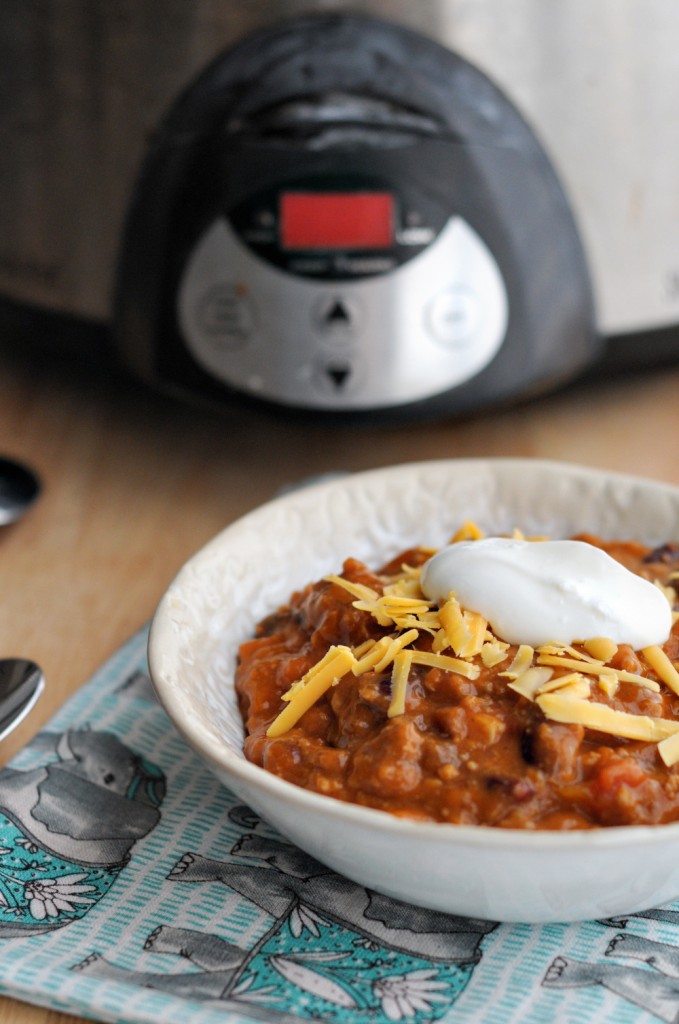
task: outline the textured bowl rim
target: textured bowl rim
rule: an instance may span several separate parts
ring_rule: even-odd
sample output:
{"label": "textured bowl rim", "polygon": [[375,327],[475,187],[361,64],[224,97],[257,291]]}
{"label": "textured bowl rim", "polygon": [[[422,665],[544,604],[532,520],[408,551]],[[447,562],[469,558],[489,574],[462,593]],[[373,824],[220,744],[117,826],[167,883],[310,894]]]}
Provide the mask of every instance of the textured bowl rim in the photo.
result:
{"label": "textured bowl rim", "polygon": [[572,852],[652,845],[679,838],[679,822],[656,825],[611,826],[584,830],[535,830],[416,821],[311,792],[277,777],[233,752],[226,741],[222,744],[187,713],[182,691],[167,681],[161,666],[163,652],[172,635],[167,618],[171,593],[195,567],[212,560],[216,552],[240,533],[268,517],[273,509],[290,501],[312,502],[320,493],[347,486],[348,481],[367,481],[415,471],[425,472],[438,469],[491,468],[501,466],[506,469],[565,472],[582,479],[600,479],[673,497],[679,505],[679,487],[642,476],[593,468],[566,461],[507,457],[484,458],[456,458],[406,462],[363,471],[309,485],[274,498],[233,521],[195,552],[180,569],[162,597],[151,622],[148,644],[148,661],[152,682],[159,700],[178,732],[221,776],[244,782],[270,797],[287,804],[298,813],[312,813],[318,817],[331,817],[350,826],[373,828],[386,837],[405,837],[438,844],[502,849],[529,853],[555,851]]}

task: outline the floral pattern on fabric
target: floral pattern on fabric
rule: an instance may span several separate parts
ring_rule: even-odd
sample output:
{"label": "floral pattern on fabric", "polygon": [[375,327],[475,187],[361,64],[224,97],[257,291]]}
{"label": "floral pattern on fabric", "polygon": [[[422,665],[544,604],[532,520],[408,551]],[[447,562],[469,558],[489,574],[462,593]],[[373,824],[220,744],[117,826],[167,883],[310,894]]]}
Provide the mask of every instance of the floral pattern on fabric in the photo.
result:
{"label": "floral pattern on fabric", "polygon": [[0,814],[0,922],[10,921],[28,926],[45,923],[57,925],[81,918],[111,887],[120,870],[120,866],[109,868],[75,866],[56,855],[45,850],[31,840],[5,815]]}
{"label": "floral pattern on fabric", "polygon": [[286,918],[275,925],[255,950],[236,980],[230,995],[246,1002],[270,1006],[275,1013],[288,1012],[303,1019],[372,1024],[406,1021],[415,1024],[440,1020],[467,984],[473,969],[473,964],[436,963],[373,942],[334,921],[325,919],[301,903],[297,903]]}

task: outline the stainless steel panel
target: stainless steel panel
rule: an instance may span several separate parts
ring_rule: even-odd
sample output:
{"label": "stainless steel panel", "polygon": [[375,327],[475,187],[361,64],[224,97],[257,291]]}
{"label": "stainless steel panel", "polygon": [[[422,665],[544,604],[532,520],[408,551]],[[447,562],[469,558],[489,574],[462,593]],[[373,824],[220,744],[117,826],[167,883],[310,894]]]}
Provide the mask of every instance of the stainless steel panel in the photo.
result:
{"label": "stainless steel panel", "polygon": [[[0,26],[0,186],[0,293],[44,306],[104,319],[110,313],[116,256],[130,193],[150,136],[164,112],[180,91],[218,52],[252,28],[303,12],[341,10],[349,5],[331,0],[251,0],[229,3],[219,0],[119,0],[114,4],[99,0],[5,0]],[[679,146],[679,60],[679,4],[674,0],[564,0],[558,5],[528,0],[354,0],[350,9],[401,21],[458,50],[502,86],[530,122],[551,155],[572,202],[592,267],[600,327],[606,334],[679,321]]]}

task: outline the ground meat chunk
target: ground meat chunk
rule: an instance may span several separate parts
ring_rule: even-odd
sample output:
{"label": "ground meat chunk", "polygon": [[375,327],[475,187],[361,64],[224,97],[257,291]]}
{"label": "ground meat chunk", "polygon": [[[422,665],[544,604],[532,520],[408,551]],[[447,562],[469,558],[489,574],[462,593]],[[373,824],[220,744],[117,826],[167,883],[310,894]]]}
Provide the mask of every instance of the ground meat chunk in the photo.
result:
{"label": "ground meat chunk", "polygon": [[585,731],[582,726],[544,721],[538,725],[532,739],[531,751],[533,763],[557,782],[571,781],[577,777],[578,769],[578,756]]}
{"label": "ground meat chunk", "polygon": [[354,755],[348,784],[368,793],[385,794],[393,797],[411,793],[422,780],[420,761],[423,739],[414,723],[404,718],[390,720],[381,731],[362,746],[361,750]]}

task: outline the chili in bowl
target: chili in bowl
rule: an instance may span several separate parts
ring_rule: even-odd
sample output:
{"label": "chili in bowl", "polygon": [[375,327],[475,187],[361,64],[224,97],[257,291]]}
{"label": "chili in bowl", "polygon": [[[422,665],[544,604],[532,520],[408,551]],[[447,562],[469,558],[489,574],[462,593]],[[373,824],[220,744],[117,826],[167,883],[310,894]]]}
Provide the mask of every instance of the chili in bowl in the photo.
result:
{"label": "chili in bowl", "polygon": [[[679,637],[674,625],[679,488],[559,463],[500,459],[427,462],[376,470],[289,493],[230,526],[187,563],[162,600],[150,630],[149,663],[157,693],[175,725],[226,786],[315,859],[362,885],[401,900],[457,914],[508,921],[563,921],[631,913],[679,895],[675,850],[679,835]],[[446,559],[457,562],[447,577]]]}

